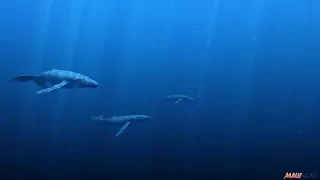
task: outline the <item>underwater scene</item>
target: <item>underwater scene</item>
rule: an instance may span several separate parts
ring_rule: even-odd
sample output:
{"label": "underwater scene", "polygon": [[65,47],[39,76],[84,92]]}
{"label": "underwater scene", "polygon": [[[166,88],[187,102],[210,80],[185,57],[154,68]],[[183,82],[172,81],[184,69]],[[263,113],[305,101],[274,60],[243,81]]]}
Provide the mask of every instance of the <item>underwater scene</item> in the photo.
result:
{"label": "underwater scene", "polygon": [[320,70],[320,1],[306,0],[155,0],[0,0],[0,71],[1,77],[0,162],[0,180],[81,180],[149,180],[153,179],[214,180],[243,179],[247,180],[320,179]]}

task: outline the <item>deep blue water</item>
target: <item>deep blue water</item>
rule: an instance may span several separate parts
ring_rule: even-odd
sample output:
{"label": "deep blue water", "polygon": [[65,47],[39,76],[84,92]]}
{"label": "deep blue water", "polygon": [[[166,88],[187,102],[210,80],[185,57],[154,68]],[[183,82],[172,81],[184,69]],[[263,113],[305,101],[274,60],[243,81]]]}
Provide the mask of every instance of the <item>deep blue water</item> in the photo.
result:
{"label": "deep blue water", "polygon": [[[1,82],[0,159],[1,179],[97,179],[239,179],[283,179],[286,172],[320,172],[319,142],[320,96],[320,20],[320,1],[282,0],[205,0],[201,1],[181,0],[30,0],[1,0],[0,5],[0,32]],[[69,70],[87,75],[100,82],[97,89],[61,89],[45,95],[36,95],[37,86],[32,82],[18,84],[7,82],[17,75],[33,75],[53,68]],[[114,136],[121,126],[111,126],[102,122],[93,122],[88,117],[102,115],[107,117],[131,114],[146,114],[152,116],[152,121],[132,125],[119,137]],[[186,94],[198,100],[195,105],[174,106],[169,104],[156,104],[157,100],[167,95],[178,93]],[[188,113],[183,113],[184,108],[188,108]]]}

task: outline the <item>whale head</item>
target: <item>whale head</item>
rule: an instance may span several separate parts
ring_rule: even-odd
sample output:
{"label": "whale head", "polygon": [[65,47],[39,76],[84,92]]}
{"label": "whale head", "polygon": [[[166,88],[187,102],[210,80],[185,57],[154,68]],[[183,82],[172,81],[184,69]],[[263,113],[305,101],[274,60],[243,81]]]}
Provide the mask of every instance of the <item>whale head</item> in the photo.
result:
{"label": "whale head", "polygon": [[152,119],[150,116],[142,115],[136,115],[136,119],[135,117],[136,121],[148,121]]}
{"label": "whale head", "polygon": [[97,88],[99,86],[98,82],[97,82],[94,80],[88,77],[84,77],[86,78],[81,78],[77,80],[78,85],[83,88]]}

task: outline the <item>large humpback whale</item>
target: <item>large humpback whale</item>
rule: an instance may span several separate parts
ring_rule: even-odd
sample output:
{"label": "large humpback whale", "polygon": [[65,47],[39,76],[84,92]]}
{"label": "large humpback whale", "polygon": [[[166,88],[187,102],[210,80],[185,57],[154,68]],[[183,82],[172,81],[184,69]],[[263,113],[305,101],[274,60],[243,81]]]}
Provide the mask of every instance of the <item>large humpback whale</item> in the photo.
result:
{"label": "large humpback whale", "polygon": [[55,90],[62,88],[70,89],[77,88],[94,88],[98,87],[98,83],[92,79],[87,76],[77,73],[70,71],[54,69],[51,70],[47,71],[46,71],[33,76],[17,76],[10,80],[10,82],[22,82],[33,81],[41,88],[35,93],[37,94],[41,94],[48,93]]}
{"label": "large humpback whale", "polygon": [[120,129],[116,135],[117,136],[118,136],[122,133],[123,133],[125,129],[129,126],[131,122],[141,122],[149,120],[151,120],[151,118],[150,116],[142,115],[134,115],[118,116],[114,116],[109,118],[105,118],[101,115],[96,117],[92,116],[91,118],[92,120],[105,121],[109,123],[113,123],[124,124],[121,129]]}

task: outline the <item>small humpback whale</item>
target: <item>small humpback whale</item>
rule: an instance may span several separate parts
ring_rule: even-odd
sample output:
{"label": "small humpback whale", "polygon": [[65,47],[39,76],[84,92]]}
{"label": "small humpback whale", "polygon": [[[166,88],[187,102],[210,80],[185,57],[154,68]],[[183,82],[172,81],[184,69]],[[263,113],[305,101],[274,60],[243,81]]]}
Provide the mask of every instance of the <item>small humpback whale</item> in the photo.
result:
{"label": "small humpback whale", "polygon": [[150,116],[142,115],[134,115],[118,116],[114,116],[109,118],[105,118],[101,115],[96,117],[92,116],[91,119],[94,120],[101,121],[105,121],[109,123],[121,124],[125,123],[124,124],[121,128],[116,135],[117,136],[118,136],[122,133],[123,133],[126,128],[132,123],[130,122],[141,122],[149,120],[151,120],[151,118]]}
{"label": "small humpback whale", "polygon": [[36,93],[37,94],[41,94],[48,93],[61,88],[69,89],[78,88],[96,88],[98,87],[98,83],[94,80],[84,75],[70,71],[54,69],[48,71],[46,71],[33,76],[17,76],[10,80],[10,82],[22,82],[33,81],[38,85],[39,89]]}
{"label": "small humpback whale", "polygon": [[181,103],[183,101],[187,101],[191,102],[196,103],[196,100],[186,95],[182,94],[173,94],[166,96],[156,102],[171,101],[175,101],[175,103],[173,104],[177,105]]}

